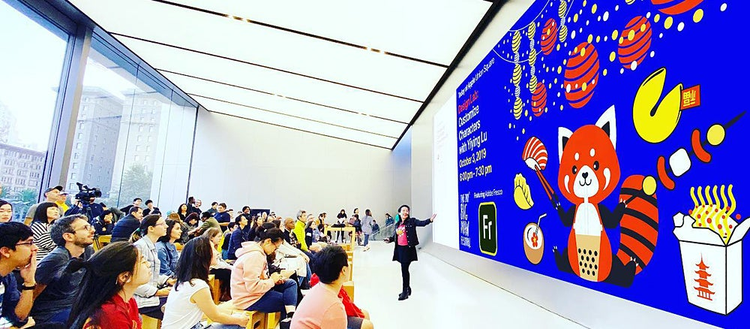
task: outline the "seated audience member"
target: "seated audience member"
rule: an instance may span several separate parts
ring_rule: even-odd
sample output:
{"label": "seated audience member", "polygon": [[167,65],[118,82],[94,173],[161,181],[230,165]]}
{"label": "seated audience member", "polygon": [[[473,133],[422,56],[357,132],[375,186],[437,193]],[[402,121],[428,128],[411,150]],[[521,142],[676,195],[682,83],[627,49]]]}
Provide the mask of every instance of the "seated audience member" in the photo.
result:
{"label": "seated audience member", "polygon": [[148,216],[146,215],[152,214],[161,213],[158,207],[155,207],[152,200],[147,200],[145,204],[147,206],[146,207],[143,211],[143,216]]}
{"label": "seated audience member", "polygon": [[76,294],[86,270],[70,272],[63,271],[71,259],[88,260],[94,252],[90,246],[94,243],[94,231],[85,215],[77,214],[64,217],[57,220],[50,226],[50,235],[57,247],[38,263],[35,277],[37,286],[34,292],[35,299],[31,314],[36,323],[66,323]]}
{"label": "seated audience member", "polygon": [[130,208],[135,207],[136,207],[140,208],[141,202],[142,204],[142,199],[140,198],[135,198],[133,201],[133,203],[124,207],[120,209],[123,213],[130,213]]}
{"label": "seated audience member", "polygon": [[376,220],[373,219],[372,222],[372,233],[375,234],[379,232],[380,230],[380,228]]}
{"label": "seated audience member", "polygon": [[178,207],[177,214],[180,218],[180,220],[185,220],[187,216],[189,213],[187,204],[183,203]]}
{"label": "seated audience member", "polygon": [[12,204],[4,200],[0,199],[0,223],[5,223],[10,222],[13,218],[13,208]]}
{"label": "seated audience member", "polygon": [[297,242],[297,246],[303,251],[308,252],[308,245],[306,241],[306,235],[305,230],[307,223],[307,215],[305,210],[300,210],[297,214],[297,219],[293,226],[292,233],[295,237]]}
{"label": "seated audience member", "polygon": [[139,231],[142,237],[134,244],[149,263],[152,270],[152,276],[149,282],[140,286],[135,292],[135,297],[140,313],[158,319],[162,319],[163,313],[161,308],[166,301],[166,297],[170,292],[168,276],[159,274],[160,262],[155,244],[159,238],[166,235],[167,224],[163,218],[158,215],[148,215],[142,220]]}
{"label": "seated audience member", "polygon": [[73,259],[67,267],[66,272],[77,272],[82,269],[86,269],[81,282],[79,290],[75,298],[68,322],[68,328],[79,329],[83,328],[98,329],[111,328],[115,329],[124,328],[141,328],[141,322],[136,301],[133,297],[136,289],[151,280],[151,273],[150,264],[134,245],[126,242],[116,242],[106,246],[93,255],[88,261]]}
{"label": "seated audience member", "polygon": [[210,208],[206,211],[209,212],[211,215],[212,216],[218,213],[218,207],[219,203],[214,201],[214,202],[211,203],[211,208]]}
{"label": "seated audience member", "polygon": [[190,234],[192,236],[198,236],[204,234],[207,229],[211,228],[215,228],[221,230],[221,227],[218,221],[208,212],[201,213],[201,223],[199,227],[191,231]]}
{"label": "seated audience member", "polygon": [[235,219],[235,223],[237,227],[231,234],[228,247],[226,259],[230,259],[233,260],[238,258],[235,254],[236,250],[240,248],[243,242],[250,241],[248,232],[250,231],[245,229],[248,225],[248,220],[246,216],[240,215]]}
{"label": "seated audience member", "polygon": [[127,210],[129,210],[128,215],[118,220],[113,228],[111,240],[112,242],[123,241],[127,241],[133,233],[140,227],[141,219],[143,218],[142,214],[142,210],[138,207],[131,207]]}
{"label": "seated audience member", "polygon": [[105,210],[100,216],[94,219],[94,227],[97,235],[111,235],[114,227],[113,216],[112,212],[109,210]]}
{"label": "seated audience member", "polygon": [[174,275],[179,257],[179,254],[174,243],[181,237],[181,228],[178,222],[170,219],[166,220],[167,228],[166,234],[157,240],[156,247],[160,263],[159,274],[171,277]]}
{"label": "seated audience member", "polygon": [[215,275],[215,278],[220,281],[220,287],[221,293],[220,300],[227,300],[231,299],[230,290],[230,282],[231,272],[233,267],[229,264],[221,257],[221,253],[217,246],[222,238],[221,230],[214,228],[210,228],[201,236],[208,238],[215,251],[214,255],[216,259],[212,264],[210,273]]}
{"label": "seated audience member", "polygon": [[[360,309],[351,299],[346,290],[342,287],[338,293],[338,298],[341,300],[346,312],[347,318],[347,328],[355,329],[356,328],[363,328],[372,329],[373,325],[370,319],[369,312],[363,309]],[[313,274],[311,281],[311,285],[314,286],[318,284],[320,280],[317,274]]]}
{"label": "seated audience member", "polygon": [[36,255],[37,261],[39,261],[52,251],[56,246],[49,233],[49,228],[53,221],[60,217],[60,208],[53,202],[44,202],[39,204],[36,210],[30,227],[33,233],[34,242],[39,249]]}
{"label": "seated audience member", "polygon": [[231,215],[225,203],[220,203],[217,208],[217,212],[214,216],[219,223],[227,223],[231,221]]}
{"label": "seated audience member", "polygon": [[273,228],[262,232],[260,242],[245,242],[237,252],[238,258],[234,265],[231,277],[231,293],[234,306],[241,309],[253,310],[267,313],[282,312],[281,329],[289,328],[297,303],[297,282],[288,279],[280,273],[269,274],[269,265],[266,258],[276,251],[283,241],[283,234],[279,229]]}
{"label": "seated audience member", "polygon": [[[230,222],[227,227],[227,229],[223,234],[221,245],[221,255],[222,259],[227,259],[228,255],[228,251],[229,245],[231,238],[231,234],[236,230],[237,226],[235,222]],[[240,217],[244,215],[242,215],[237,216]]]}
{"label": "seated audience member", "polygon": [[[203,236],[189,241],[184,247],[180,256],[176,274],[176,282],[168,297],[161,329],[204,328],[200,323],[204,315],[213,322],[220,324],[236,325],[232,328],[245,328],[249,319],[243,314],[234,316],[229,312],[220,309],[214,304],[208,283],[208,278],[210,266],[215,260],[215,251],[207,237]],[[211,328],[229,328],[229,326],[220,326],[212,323]]]}
{"label": "seated audience member", "polygon": [[[25,223],[30,223],[33,219],[35,215],[37,207],[43,203],[48,202],[56,203],[60,198],[60,194],[63,193],[63,187],[58,185],[58,186],[47,188],[43,194],[45,200],[40,203],[35,204],[31,205],[27,211],[25,218]],[[60,208],[60,214],[64,213]]]}
{"label": "seated audience member", "polygon": [[200,214],[196,213],[191,213],[186,217],[185,221],[184,221],[188,228],[188,232],[193,230],[197,228],[200,222]]}
{"label": "seated audience member", "polygon": [[[29,313],[33,304],[33,292],[36,287],[35,280],[36,264],[37,266],[36,255],[38,249],[33,240],[33,234],[30,228],[22,223],[16,222],[0,223],[0,324],[4,327],[21,327],[27,324]],[[24,282],[20,288],[12,271],[20,267],[20,276]]]}
{"label": "seated audience member", "polygon": [[[292,327],[303,329],[347,329],[347,317],[344,306],[338,295],[343,285],[348,279],[349,273],[348,258],[346,252],[339,246],[330,246],[318,252],[315,258],[313,267],[320,280],[321,284],[317,284],[306,294],[292,320]],[[361,326],[351,327],[360,328]]]}

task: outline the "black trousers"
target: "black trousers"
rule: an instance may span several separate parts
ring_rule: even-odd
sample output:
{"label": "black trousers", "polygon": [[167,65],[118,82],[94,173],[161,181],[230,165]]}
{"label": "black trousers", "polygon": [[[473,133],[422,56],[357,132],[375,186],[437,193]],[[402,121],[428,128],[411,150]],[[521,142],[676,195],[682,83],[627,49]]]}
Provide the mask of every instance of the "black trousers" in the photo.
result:
{"label": "black trousers", "polygon": [[410,287],[410,278],[409,267],[411,263],[412,262],[403,262],[399,264],[401,264],[402,286],[402,293],[407,294]]}

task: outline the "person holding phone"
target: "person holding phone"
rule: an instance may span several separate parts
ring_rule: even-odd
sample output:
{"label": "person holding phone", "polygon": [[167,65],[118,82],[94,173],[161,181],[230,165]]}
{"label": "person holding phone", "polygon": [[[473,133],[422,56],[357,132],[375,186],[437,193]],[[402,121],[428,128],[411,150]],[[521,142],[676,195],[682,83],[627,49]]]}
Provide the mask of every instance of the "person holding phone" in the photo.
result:
{"label": "person holding phone", "polygon": [[397,261],[401,264],[402,284],[402,291],[399,295],[398,300],[401,301],[407,299],[411,294],[409,266],[414,261],[418,261],[417,256],[416,247],[419,243],[416,231],[416,227],[428,225],[434,221],[436,214],[433,214],[428,220],[420,220],[410,217],[410,207],[407,205],[402,205],[399,209],[395,225],[396,229],[394,235],[384,240],[388,243],[395,242],[394,248],[393,261]]}
{"label": "person holding phone", "polygon": [[268,256],[274,254],[283,242],[283,233],[277,227],[264,230],[260,234],[260,242],[244,242],[241,248],[236,251],[237,259],[232,270],[231,279],[231,290],[232,300],[236,308],[267,313],[281,312],[281,318],[280,329],[286,329],[290,327],[292,317],[296,309],[298,297],[297,292],[297,282],[289,279],[290,271],[269,273]]}

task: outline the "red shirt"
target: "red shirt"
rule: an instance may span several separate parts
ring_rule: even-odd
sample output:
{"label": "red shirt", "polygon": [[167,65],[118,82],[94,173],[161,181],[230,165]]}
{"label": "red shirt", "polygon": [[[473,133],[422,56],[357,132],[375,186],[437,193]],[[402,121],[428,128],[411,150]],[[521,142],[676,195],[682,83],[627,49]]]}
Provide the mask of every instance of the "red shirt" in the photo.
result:
{"label": "red shirt", "polygon": [[131,297],[127,303],[117,293],[108,301],[103,304],[99,312],[85,323],[83,327],[85,329],[105,328],[108,329],[141,329],[142,325],[136,301]]}

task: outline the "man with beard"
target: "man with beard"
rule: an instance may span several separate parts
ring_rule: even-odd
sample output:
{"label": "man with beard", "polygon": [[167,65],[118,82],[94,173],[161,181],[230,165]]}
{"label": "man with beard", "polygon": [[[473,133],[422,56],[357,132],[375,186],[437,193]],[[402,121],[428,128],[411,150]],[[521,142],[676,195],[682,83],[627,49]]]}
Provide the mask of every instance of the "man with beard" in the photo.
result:
{"label": "man with beard", "polygon": [[[36,258],[37,248],[33,240],[33,233],[29,227],[19,222],[0,223],[0,327],[12,326],[20,327],[25,324],[33,304],[33,292],[35,288]],[[25,283],[19,288],[15,276],[12,272],[15,268],[20,268],[20,276]]]}
{"label": "man with beard", "polygon": [[37,284],[34,294],[35,299],[31,314],[37,323],[59,323],[63,324],[67,321],[74,299],[86,270],[82,269],[72,273],[66,272],[65,268],[71,259],[80,258],[85,261],[93,255],[94,229],[89,223],[86,216],[79,214],[59,218],[50,226],[50,235],[57,247],[44,258],[40,262],[35,276]]}

